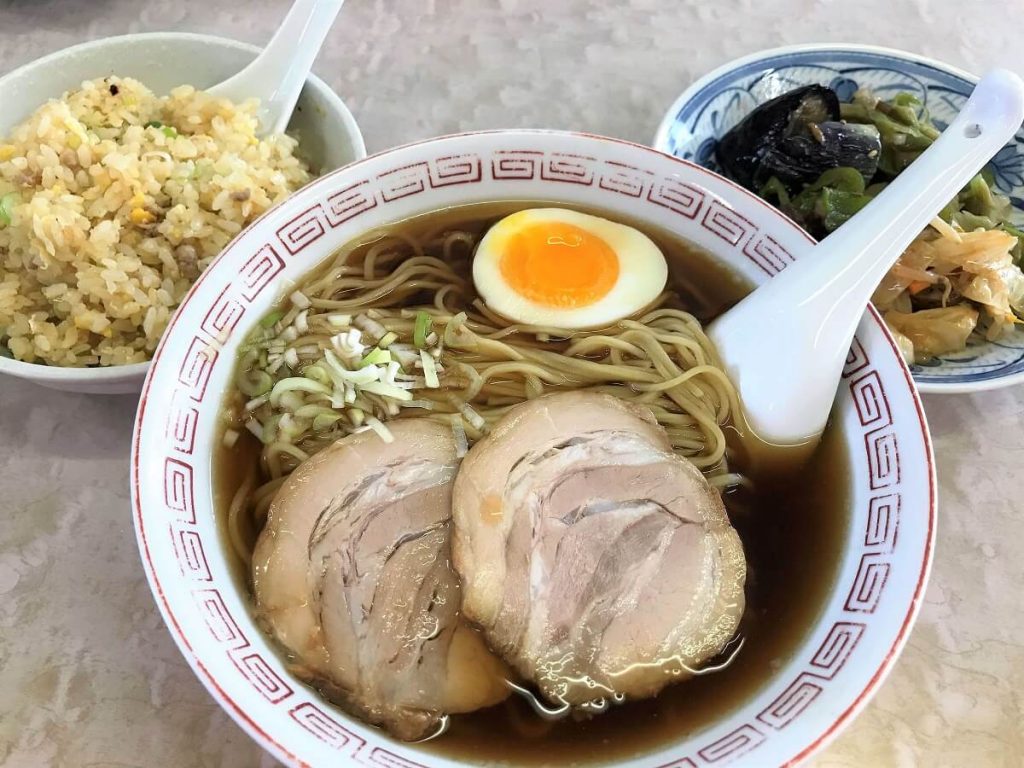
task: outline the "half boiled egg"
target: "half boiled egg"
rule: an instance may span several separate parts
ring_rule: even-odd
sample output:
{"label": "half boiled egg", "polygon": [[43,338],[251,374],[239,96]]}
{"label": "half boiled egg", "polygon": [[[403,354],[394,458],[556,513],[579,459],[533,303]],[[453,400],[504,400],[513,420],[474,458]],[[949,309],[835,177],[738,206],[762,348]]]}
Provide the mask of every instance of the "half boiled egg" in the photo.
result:
{"label": "half boiled egg", "polygon": [[561,208],[527,209],[504,217],[491,227],[480,242],[473,259],[473,278],[477,291],[491,310],[519,323],[575,329],[602,327],[638,312],[657,298],[667,282],[667,265],[663,254],[651,239],[634,228],[595,216]]}

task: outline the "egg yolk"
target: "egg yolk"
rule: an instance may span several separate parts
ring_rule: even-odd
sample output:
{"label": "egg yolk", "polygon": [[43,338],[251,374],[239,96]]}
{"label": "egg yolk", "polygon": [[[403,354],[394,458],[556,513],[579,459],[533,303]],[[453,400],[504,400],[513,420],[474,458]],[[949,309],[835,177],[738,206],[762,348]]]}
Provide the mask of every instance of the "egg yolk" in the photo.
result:
{"label": "egg yolk", "polygon": [[499,268],[506,283],[518,294],[538,304],[558,308],[575,308],[589,305],[605,296],[615,285],[619,276],[619,263],[616,253],[605,241],[581,228],[567,223],[545,222],[523,228],[509,237],[500,259]]}

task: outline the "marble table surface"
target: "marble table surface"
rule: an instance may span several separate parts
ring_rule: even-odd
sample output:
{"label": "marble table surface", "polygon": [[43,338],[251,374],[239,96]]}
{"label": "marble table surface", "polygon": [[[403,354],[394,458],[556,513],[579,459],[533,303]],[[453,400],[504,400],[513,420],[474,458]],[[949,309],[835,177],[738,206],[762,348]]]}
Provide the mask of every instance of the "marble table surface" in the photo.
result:
{"label": "marble table surface", "polygon": [[[694,78],[737,56],[770,46],[817,41],[856,41],[910,49],[976,71],[996,64],[1024,71],[1020,26],[1005,17],[1018,0],[857,0],[349,0],[315,69],[348,101],[372,150],[457,130],[519,126],[580,129],[647,142],[670,101]],[[274,764],[207,695],[184,662],[161,623],[139,563],[129,510],[127,461],[135,404],[134,397],[90,397],[47,391],[7,378],[0,381],[0,761],[5,768],[48,766],[253,766]],[[1021,766],[1024,751],[1024,387],[974,395],[924,398],[937,454],[942,499],[935,566],[919,622],[894,673],[864,713],[814,763],[819,766]],[[0,72],[72,43],[114,34],[172,29],[215,33],[257,43],[265,42],[288,3],[282,0],[0,0]]]}

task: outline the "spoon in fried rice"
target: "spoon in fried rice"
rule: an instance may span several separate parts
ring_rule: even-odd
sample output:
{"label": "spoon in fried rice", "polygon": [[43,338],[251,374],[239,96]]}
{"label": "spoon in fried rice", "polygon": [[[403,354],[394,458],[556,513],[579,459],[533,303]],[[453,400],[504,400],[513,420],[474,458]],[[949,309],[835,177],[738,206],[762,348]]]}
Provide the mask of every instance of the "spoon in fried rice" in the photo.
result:
{"label": "spoon in fried rice", "polygon": [[345,0],[295,0],[283,22],[266,47],[248,66],[232,77],[208,89],[211,94],[237,102],[256,97],[260,102],[258,110],[260,136],[283,133],[288,124],[301,91],[324,40]]}

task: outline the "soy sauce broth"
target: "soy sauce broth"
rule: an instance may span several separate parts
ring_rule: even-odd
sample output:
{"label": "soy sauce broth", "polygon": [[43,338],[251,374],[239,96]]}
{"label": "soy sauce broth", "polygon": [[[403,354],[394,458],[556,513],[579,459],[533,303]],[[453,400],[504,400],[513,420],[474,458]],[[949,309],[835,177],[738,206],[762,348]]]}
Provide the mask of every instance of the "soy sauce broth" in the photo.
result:
{"label": "soy sauce broth", "polygon": [[[849,522],[849,464],[842,432],[832,424],[807,464],[804,451],[761,446],[752,454],[741,446],[736,429],[729,427],[731,467],[752,479],[756,493],[736,489],[724,495],[730,518],[741,538],[747,558],[746,608],[738,633],[744,644],[726,668],[669,686],[653,699],[628,702],[588,719],[541,720],[517,694],[491,709],[452,717],[449,730],[440,737],[412,748],[478,765],[570,766],[613,763],[655,751],[707,728],[757,694],[798,650],[823,608],[836,577]],[[669,288],[680,294],[678,305],[706,324],[737,302],[753,287],[707,253],[669,233],[595,208],[582,211],[631,225],[650,236],[664,252],[669,268]],[[214,456],[214,501],[223,543],[241,593],[250,594],[249,573],[227,543],[226,508],[252,462],[258,462],[259,444],[245,432],[234,449],[224,448],[218,434]],[[400,232],[404,227],[484,229],[499,218],[527,207],[571,205],[530,201],[493,203],[455,208],[389,227]]]}

